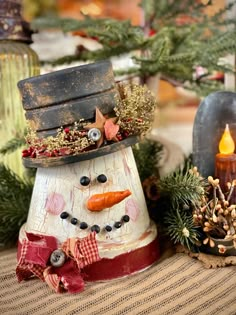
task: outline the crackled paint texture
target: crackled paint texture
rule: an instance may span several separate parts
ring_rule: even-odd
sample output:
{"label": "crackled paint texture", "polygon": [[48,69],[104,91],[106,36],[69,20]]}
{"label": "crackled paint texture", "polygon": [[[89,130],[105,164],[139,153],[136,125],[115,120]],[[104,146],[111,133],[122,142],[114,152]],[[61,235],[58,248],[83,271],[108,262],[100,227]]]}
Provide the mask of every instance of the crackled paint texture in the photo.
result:
{"label": "crackled paint texture", "polygon": [[[100,226],[101,231],[96,237],[101,241],[109,240],[114,241],[121,242],[128,238],[132,239],[136,239],[150,226],[150,221],[135,161],[133,156],[132,149],[129,147],[108,155],[89,160],[56,167],[38,169],[28,218],[25,230],[33,232],[54,235],[61,240],[74,236],[83,237],[89,233],[89,228],[95,224]],[[92,212],[87,209],[86,204],[87,200],[93,195],[109,192],[123,191],[128,189],[132,194],[118,203],[111,207],[98,212]],[[123,224],[121,228],[117,229],[113,229],[111,233],[105,233],[104,229],[106,225],[114,226],[115,222],[120,221],[125,214],[129,215],[130,221]],[[75,218],[80,222],[86,222],[89,227],[87,230],[81,230],[78,225],[74,225],[70,223],[71,218]],[[90,183],[87,187],[80,184],[80,177],[86,176],[90,179]],[[104,183],[99,183],[96,178],[101,174],[105,174],[108,180]],[[62,220],[59,214],[64,211],[68,212],[69,218]]]}
{"label": "crackled paint texture", "polygon": [[64,209],[65,205],[65,201],[62,195],[63,194],[54,193],[52,193],[47,196],[46,203],[45,207],[47,212],[54,215],[59,215]]}

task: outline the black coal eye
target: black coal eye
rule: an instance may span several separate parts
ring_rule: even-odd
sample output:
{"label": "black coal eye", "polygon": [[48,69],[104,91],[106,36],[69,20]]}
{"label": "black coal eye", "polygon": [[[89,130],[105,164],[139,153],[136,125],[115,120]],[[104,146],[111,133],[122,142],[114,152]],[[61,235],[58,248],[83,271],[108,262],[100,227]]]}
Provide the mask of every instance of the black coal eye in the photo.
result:
{"label": "black coal eye", "polygon": [[86,176],[82,176],[80,179],[80,184],[83,186],[88,186],[90,183],[90,179]]}
{"label": "black coal eye", "polygon": [[107,177],[103,174],[100,174],[97,178],[98,182],[103,183],[105,183],[107,181]]}

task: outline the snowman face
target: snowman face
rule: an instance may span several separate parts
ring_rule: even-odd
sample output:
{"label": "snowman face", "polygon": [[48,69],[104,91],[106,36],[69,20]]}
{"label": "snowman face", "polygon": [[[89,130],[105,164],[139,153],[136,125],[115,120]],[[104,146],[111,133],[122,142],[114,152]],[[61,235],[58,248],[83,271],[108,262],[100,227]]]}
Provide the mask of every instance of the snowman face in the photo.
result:
{"label": "snowman face", "polygon": [[62,241],[70,237],[84,237],[94,230],[97,234],[97,240],[103,242],[123,242],[127,237],[135,239],[146,229],[149,223],[149,218],[136,166],[131,148],[127,148],[117,152],[90,160],[58,167],[54,167],[49,169],[39,169],[37,176],[31,203],[32,216],[39,219],[30,223],[30,213],[27,224],[29,229],[42,233],[56,236]]}

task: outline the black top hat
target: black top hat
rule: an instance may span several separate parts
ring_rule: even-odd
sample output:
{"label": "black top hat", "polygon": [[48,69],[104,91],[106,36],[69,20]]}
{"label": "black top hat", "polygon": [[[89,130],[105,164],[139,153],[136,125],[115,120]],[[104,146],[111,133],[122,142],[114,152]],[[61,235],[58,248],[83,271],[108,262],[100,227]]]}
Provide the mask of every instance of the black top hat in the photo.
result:
{"label": "black top hat", "polygon": [[121,131],[116,123],[118,119],[114,110],[121,96],[115,81],[110,61],[100,61],[95,63],[69,68],[38,76],[22,80],[18,82],[18,87],[21,93],[23,106],[26,112],[26,118],[33,133],[31,131],[26,138],[29,145],[28,149],[23,151],[23,162],[26,167],[46,167],[66,164],[98,157],[118,150],[136,143],[139,139],[139,135]]}

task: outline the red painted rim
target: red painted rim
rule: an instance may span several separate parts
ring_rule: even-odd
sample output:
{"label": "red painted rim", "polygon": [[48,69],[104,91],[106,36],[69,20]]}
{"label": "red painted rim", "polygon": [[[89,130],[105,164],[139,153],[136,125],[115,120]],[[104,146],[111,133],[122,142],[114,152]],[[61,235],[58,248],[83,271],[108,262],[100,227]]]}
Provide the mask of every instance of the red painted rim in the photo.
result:
{"label": "red painted rim", "polygon": [[96,281],[109,280],[130,275],[137,272],[145,269],[155,263],[160,257],[160,253],[158,240],[156,239],[145,246],[121,255],[114,257],[116,258],[110,259],[104,258],[99,261],[87,266],[83,270],[84,274],[83,276],[85,281]]}
{"label": "red painted rim", "polygon": [[[160,253],[158,239],[156,239],[144,247],[142,247],[134,250],[127,253],[122,254],[112,259],[103,258],[99,261],[87,266],[83,270],[83,277],[85,281],[100,281],[109,280],[126,276],[130,275],[143,270],[155,263],[160,257]],[[18,241],[18,247],[17,258],[19,261],[21,248],[21,243]]]}

